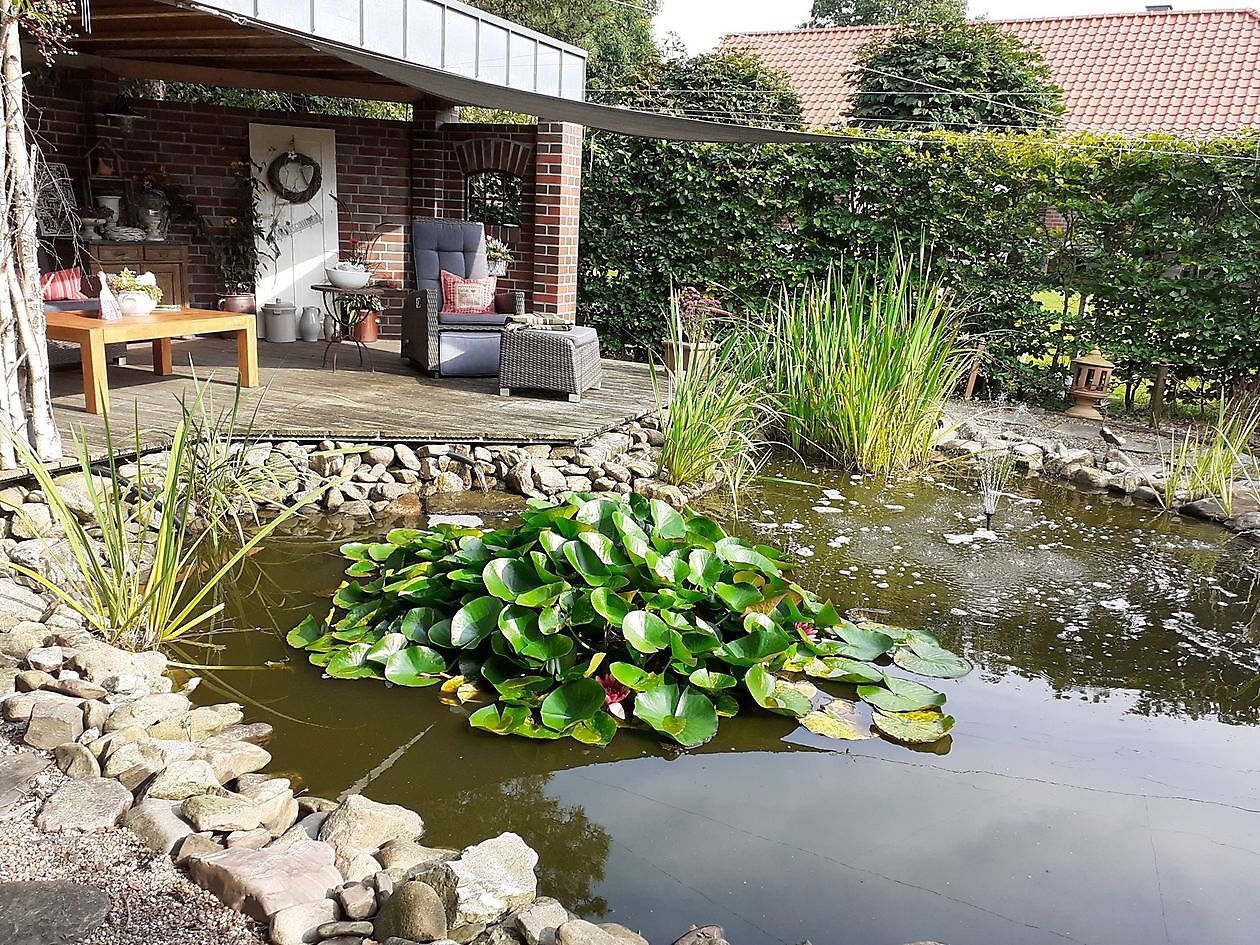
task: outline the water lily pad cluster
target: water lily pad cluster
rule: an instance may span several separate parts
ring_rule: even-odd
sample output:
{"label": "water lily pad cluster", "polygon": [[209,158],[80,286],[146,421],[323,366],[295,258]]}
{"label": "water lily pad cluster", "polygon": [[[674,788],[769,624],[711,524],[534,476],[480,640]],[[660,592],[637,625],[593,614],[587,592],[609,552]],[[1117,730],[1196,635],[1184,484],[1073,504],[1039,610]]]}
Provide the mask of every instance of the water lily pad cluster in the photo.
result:
{"label": "water lily pad cluster", "polygon": [[[576,496],[559,505],[535,500],[514,527],[491,531],[450,525],[390,531],[384,542],[346,544],[341,551],[352,563],[324,621],[309,618],[287,636],[332,678],[384,680],[403,687],[441,686],[464,702],[488,701],[471,715],[471,725],[490,732],[542,739],[572,738],[595,746],[609,743],[621,725],[646,727],[684,746],[700,745],[715,736],[720,720],[750,706],[796,718],[813,731],[835,738],[868,738],[870,726],[898,741],[927,744],[944,737],[955,721],[941,710],[946,696],[927,685],[887,674],[891,663],[915,674],[943,678],[963,676],[971,666],[926,632],[852,622],[790,578],[782,552],[730,536],[713,520],[637,496],[622,499]],[[870,723],[859,723],[854,704],[821,691],[806,677],[853,686],[852,695],[871,706]]]}

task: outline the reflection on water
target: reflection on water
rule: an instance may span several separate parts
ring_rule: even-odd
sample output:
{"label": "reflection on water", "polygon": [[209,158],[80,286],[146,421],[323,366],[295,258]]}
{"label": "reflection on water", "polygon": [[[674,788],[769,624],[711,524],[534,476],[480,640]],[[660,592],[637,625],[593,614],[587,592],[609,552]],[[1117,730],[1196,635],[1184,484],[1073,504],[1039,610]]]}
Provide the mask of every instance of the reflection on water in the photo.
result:
{"label": "reflection on water", "polygon": [[[928,627],[978,665],[971,677],[942,684],[958,722],[948,754],[917,752],[879,740],[836,745],[779,717],[750,715],[725,722],[716,741],[691,754],[666,753],[649,737],[623,732],[609,749],[498,738],[468,730],[464,710],[440,705],[434,692],[325,680],[299,657],[283,669],[220,673],[206,683],[232,687],[274,713],[276,768],[293,770],[313,792],[334,795],[351,788],[421,811],[430,843],[459,846],[510,828],[540,851],[543,888],[583,914],[635,924],[653,941],[668,941],[693,922],[722,923],[735,943],[892,945],[926,939],[975,945],[1026,943],[1254,943],[1260,923],[1254,876],[1260,875],[1260,624],[1254,601],[1257,562],[1220,531],[1037,482],[1016,481],[1023,498],[1004,506],[985,538],[973,486],[918,481],[891,485],[787,466],[776,473],[820,485],[768,483],[743,501],[741,532],[798,550],[800,579],[842,604],[888,611],[890,621]],[[250,584],[242,604],[248,624],[287,627],[323,600],[340,575],[334,548],[304,542],[272,547],[250,563],[266,580]],[[224,663],[256,664],[293,657],[271,633],[227,634]]]}

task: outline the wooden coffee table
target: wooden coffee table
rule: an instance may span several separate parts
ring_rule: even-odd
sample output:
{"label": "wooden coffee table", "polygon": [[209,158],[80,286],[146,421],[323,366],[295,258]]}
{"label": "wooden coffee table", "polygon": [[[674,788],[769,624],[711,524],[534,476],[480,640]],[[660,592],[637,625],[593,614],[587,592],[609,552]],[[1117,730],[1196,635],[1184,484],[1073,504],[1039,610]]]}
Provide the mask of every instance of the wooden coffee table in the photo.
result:
{"label": "wooden coffee table", "polygon": [[109,413],[109,395],[106,369],[105,346],[109,344],[152,341],[154,374],[173,375],[171,339],[183,335],[218,333],[234,333],[237,341],[239,378],[242,388],[253,388],[258,384],[256,315],[186,308],[177,311],[159,311],[147,316],[126,316],[113,320],[104,320],[92,313],[83,311],[47,312],[46,317],[48,339],[80,345],[86,409],[89,414]]}

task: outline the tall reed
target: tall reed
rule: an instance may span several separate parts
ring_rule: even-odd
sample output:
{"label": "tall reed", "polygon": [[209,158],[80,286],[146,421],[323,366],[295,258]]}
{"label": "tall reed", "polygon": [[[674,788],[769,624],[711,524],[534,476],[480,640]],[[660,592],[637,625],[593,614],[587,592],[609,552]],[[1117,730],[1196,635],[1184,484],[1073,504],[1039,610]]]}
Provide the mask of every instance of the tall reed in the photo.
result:
{"label": "tall reed", "polygon": [[968,360],[957,344],[962,321],[939,282],[931,277],[924,264],[899,256],[882,263],[853,262],[796,292],[787,292],[769,309],[765,331],[765,357],[760,367],[788,443],[797,450],[819,450],[843,465],[876,472],[893,472],[921,465],[931,454],[941,411],[963,375]]}
{"label": "tall reed", "polygon": [[1169,449],[1160,456],[1163,469],[1163,488],[1161,498],[1165,508],[1172,508],[1179,495],[1190,501],[1207,497],[1216,498],[1226,515],[1232,515],[1234,486],[1242,458],[1249,450],[1250,442],[1260,424],[1260,399],[1247,397],[1229,402],[1223,392],[1219,398],[1216,419],[1206,430],[1187,430],[1179,439],[1175,433],[1171,434]]}

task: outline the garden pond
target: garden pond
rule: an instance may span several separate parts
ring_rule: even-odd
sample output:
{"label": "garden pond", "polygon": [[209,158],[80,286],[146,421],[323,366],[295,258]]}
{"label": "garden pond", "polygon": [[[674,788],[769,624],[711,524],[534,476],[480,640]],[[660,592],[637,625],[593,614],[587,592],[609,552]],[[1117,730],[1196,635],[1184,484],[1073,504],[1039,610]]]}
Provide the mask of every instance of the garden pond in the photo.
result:
{"label": "garden pond", "polygon": [[499,737],[469,729],[466,707],[442,704],[437,689],[388,688],[379,682],[327,680],[282,635],[310,611],[323,612],[345,566],[336,541],[277,540],[253,558],[237,583],[236,622],[281,632],[223,632],[222,664],[263,667],[206,673],[202,699],[247,701],[249,715],[275,725],[274,767],[324,797],[357,790],[422,812],[429,844],[457,847],[511,829],[540,852],[540,888],[586,916],[638,927],[652,942],[667,942],[691,924],[719,923],[735,945],[895,945],[922,940],[972,945],[1204,943],[1254,945],[1260,921],[1260,740],[1260,556],[1219,529],[1038,480],[1017,480],[987,533],[973,484],[916,480],[893,483],[784,464],[745,494],[730,526],[738,535],[790,549],[800,559],[796,579],[844,608],[866,608],[876,620],[930,630],[977,667],[963,680],[935,680],[958,723],[946,740],[918,750],[880,739],[833,742],[778,716],[749,712],[725,721],[715,739],[694,752],[671,749],[647,734],[624,732],[607,748]]}

